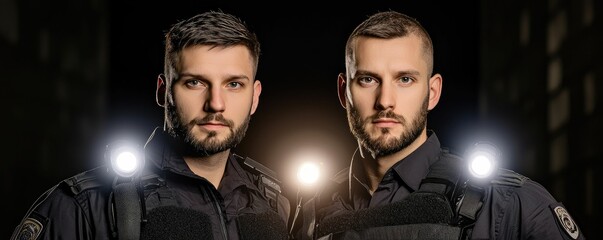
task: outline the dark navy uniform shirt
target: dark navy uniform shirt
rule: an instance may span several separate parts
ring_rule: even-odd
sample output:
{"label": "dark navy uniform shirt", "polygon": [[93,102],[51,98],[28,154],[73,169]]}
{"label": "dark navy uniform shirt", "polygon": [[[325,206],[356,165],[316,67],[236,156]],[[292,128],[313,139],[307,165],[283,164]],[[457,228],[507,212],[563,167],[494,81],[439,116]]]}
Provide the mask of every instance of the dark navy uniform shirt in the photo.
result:
{"label": "dark navy uniform shirt", "polygon": [[[194,174],[188,167],[181,156],[170,145],[170,135],[157,128],[145,146],[146,170],[157,175],[159,184],[145,183],[144,195],[147,212],[159,207],[170,206],[193,210],[207,214],[211,223],[211,229],[206,229],[214,239],[225,239],[224,232],[228,235],[227,239],[240,239],[237,218],[243,214],[261,214],[271,211],[278,212],[277,217],[282,223],[283,234],[276,234],[287,237],[286,226],[290,210],[288,200],[281,194],[277,211],[272,208],[263,194],[254,183],[252,175],[244,169],[233,154],[229,156],[220,185],[217,189],[207,180]],[[28,213],[13,235],[13,239],[111,239],[108,211],[109,207],[108,199],[112,189],[110,175],[105,167],[99,167],[63,181],[43,194]],[[273,225],[257,229],[282,230]],[[271,235],[266,233],[253,232],[255,236],[264,234]]]}
{"label": "dark navy uniform shirt", "polygon": [[[486,198],[482,209],[473,229],[472,239],[583,239],[582,234],[561,203],[557,202],[546,189],[539,184],[527,178],[522,176],[525,181],[521,187],[509,186],[493,181],[486,190]],[[316,214],[316,221],[345,213],[350,211],[386,205],[403,200],[418,189],[422,180],[427,176],[430,166],[437,160],[442,150],[438,139],[435,133],[428,131],[429,136],[426,142],[405,158],[392,166],[385,174],[372,196],[364,175],[359,169],[360,165],[357,156],[353,157],[350,167],[337,174],[330,186],[326,186],[318,195],[320,200]],[[313,227],[301,230],[301,235],[305,236],[312,231]],[[312,204],[315,198],[305,204],[306,208]],[[308,219],[303,220],[308,223]]]}

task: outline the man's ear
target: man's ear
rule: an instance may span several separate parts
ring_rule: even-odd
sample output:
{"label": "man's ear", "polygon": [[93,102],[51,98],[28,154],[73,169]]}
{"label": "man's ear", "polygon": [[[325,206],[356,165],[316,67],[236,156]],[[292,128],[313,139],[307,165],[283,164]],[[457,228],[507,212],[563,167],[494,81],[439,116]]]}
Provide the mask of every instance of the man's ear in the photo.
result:
{"label": "man's ear", "polygon": [[159,74],[157,80],[156,99],[157,104],[162,107],[165,107],[165,102],[166,86],[167,82],[166,82],[164,74]]}
{"label": "man's ear", "polygon": [[439,101],[442,91],[442,85],[443,79],[441,75],[439,74],[435,74],[434,76],[430,78],[429,83],[429,99],[428,110],[431,110],[435,108]]}
{"label": "man's ear", "polygon": [[344,73],[339,73],[337,81],[337,87],[339,100],[344,109],[346,108],[346,96],[347,92],[346,85],[346,78]]}
{"label": "man's ear", "polygon": [[259,98],[262,90],[262,86],[260,81],[259,80],[255,80],[254,83],[254,88],[252,104],[251,114],[254,114],[258,106],[259,102]]}

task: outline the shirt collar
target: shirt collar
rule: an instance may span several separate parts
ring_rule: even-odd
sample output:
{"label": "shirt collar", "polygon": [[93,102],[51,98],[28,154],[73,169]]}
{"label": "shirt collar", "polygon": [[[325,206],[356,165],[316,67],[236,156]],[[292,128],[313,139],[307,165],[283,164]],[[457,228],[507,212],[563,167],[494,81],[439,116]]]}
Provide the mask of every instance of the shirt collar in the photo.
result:
{"label": "shirt collar", "polygon": [[440,154],[440,143],[435,133],[430,131],[428,134],[428,139],[418,148],[405,158],[393,165],[389,171],[393,171],[415,192],[419,187],[421,182],[428,174],[430,165],[436,161]]}
{"label": "shirt collar", "polygon": [[[439,140],[434,132],[430,130],[427,131],[428,139],[423,144],[409,155],[396,163],[386,172],[386,175],[392,172],[396,174],[414,191],[418,189],[422,180],[426,177],[429,170],[430,165],[437,161],[441,150]],[[361,185],[365,188],[367,187],[365,175],[358,170],[359,166],[358,165],[359,160],[355,161],[358,150],[357,148],[350,164],[349,173],[349,186],[350,199],[351,197],[352,184],[355,182]]]}
{"label": "shirt collar", "polygon": [[252,182],[245,180],[248,179],[246,171],[242,167],[236,157],[231,152],[228,159],[223,177],[221,183],[219,187],[219,191],[225,196],[231,192],[235,189],[241,186],[245,186],[249,189],[256,189],[256,186],[251,183]]}
{"label": "shirt collar", "polygon": [[176,146],[174,138],[161,128],[157,127],[150,136],[145,145],[145,164],[151,164],[161,170],[168,170],[177,173],[187,175],[194,175],[185,162],[181,154],[178,153],[173,146]]}
{"label": "shirt collar", "polygon": [[[152,164],[159,169],[173,172],[178,174],[196,178],[201,178],[192,172],[180,154],[174,149],[173,145],[175,141],[170,134],[158,127],[153,132],[147,141],[145,148],[145,164]],[[244,180],[247,179],[246,172],[241,166],[232,152],[229,155],[224,174],[221,181],[219,188],[221,192],[226,192],[243,185],[247,186],[249,188],[254,188],[253,184]]]}

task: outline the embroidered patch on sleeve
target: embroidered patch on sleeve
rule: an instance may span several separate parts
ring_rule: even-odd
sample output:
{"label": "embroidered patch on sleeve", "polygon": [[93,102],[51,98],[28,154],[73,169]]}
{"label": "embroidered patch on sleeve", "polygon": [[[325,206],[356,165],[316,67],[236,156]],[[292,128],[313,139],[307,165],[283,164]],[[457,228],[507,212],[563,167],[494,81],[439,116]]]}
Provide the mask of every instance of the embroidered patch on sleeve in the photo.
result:
{"label": "embroidered patch on sleeve", "polygon": [[33,218],[30,217],[25,220],[20,227],[17,239],[22,240],[35,240],[40,234],[41,233],[44,226],[37,219]]}
{"label": "embroidered patch on sleeve", "polygon": [[577,225],[568,212],[563,206],[557,206],[553,208],[553,211],[559,224],[566,232],[573,239],[577,239],[580,233],[579,229]]}

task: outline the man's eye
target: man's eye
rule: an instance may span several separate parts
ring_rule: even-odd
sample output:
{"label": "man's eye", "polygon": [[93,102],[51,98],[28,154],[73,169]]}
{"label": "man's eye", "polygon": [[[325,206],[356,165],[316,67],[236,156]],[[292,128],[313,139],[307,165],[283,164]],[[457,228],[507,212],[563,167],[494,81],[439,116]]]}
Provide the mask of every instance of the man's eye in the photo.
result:
{"label": "man's eye", "polygon": [[199,80],[195,79],[190,79],[185,82],[186,85],[190,87],[200,87],[204,86],[203,82]]}
{"label": "man's eye", "polygon": [[228,88],[233,88],[235,89],[240,88],[244,85],[242,83],[238,82],[229,82],[227,85]]}
{"label": "man's eye", "polygon": [[402,83],[407,84],[413,82],[413,79],[410,77],[402,77],[398,80]]}
{"label": "man's eye", "polygon": [[376,81],[375,80],[375,79],[371,77],[361,77],[357,79],[359,80],[358,81],[362,84],[369,84]]}

